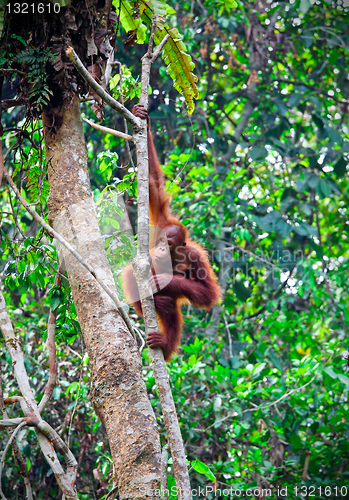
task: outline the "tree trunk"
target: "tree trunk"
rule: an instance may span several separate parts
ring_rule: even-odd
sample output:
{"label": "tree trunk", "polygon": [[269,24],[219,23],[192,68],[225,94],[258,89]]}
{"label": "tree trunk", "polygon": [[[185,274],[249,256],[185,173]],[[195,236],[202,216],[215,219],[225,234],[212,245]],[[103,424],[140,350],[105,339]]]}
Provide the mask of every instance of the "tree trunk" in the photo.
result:
{"label": "tree trunk", "polygon": [[[92,403],[107,431],[120,498],[150,498],[158,487],[160,476],[160,444],[156,422],[143,379],[141,359],[136,343],[118,313],[114,304],[90,274],[64,249],[59,250],[63,254],[74,301],[91,367],[91,385]],[[75,97],[73,101],[64,101],[63,106],[43,115],[50,192],[48,202],[50,222],[56,231],[62,234],[95,269],[103,276],[108,287],[115,290],[112,274],[102,242],[92,195],[87,166],[87,154],[80,113],[79,98]]]}

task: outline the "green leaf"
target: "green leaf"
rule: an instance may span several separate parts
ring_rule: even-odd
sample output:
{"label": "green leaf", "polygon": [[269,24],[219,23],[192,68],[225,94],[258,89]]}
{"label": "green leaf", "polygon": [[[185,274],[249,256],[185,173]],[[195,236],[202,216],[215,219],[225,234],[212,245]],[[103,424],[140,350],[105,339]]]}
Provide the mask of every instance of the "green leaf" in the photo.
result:
{"label": "green leaf", "polygon": [[53,396],[54,400],[58,400],[59,399],[62,392],[62,391],[61,387],[58,386],[53,389],[52,398]]}
{"label": "green leaf", "polygon": [[166,15],[167,13],[167,7],[166,3],[162,0],[151,0],[151,2],[150,2],[153,7],[154,12],[157,18],[158,27],[159,26],[159,22],[161,23]]}
{"label": "green leaf", "polygon": [[349,378],[345,375],[341,373],[338,373],[337,376],[338,379],[348,387],[349,387]]}
{"label": "green leaf", "polygon": [[332,65],[336,63],[338,59],[339,55],[339,53],[337,49],[335,48],[331,50],[330,54],[329,63]]}
{"label": "green leaf", "polygon": [[188,365],[191,367],[192,367],[196,364],[197,360],[196,356],[194,354],[192,355],[191,355],[188,361]]}
{"label": "green leaf", "polygon": [[290,108],[295,107],[297,107],[301,100],[302,100],[303,96],[302,94],[295,92],[296,93],[292,93],[289,98],[287,103]]}
{"label": "green leaf", "polygon": [[299,206],[300,209],[307,215],[311,215],[313,208],[310,204],[306,203],[301,203]]}
{"label": "green leaf", "polygon": [[302,236],[307,236],[308,234],[307,230],[304,227],[300,226],[294,226],[294,231],[298,234]]}
{"label": "green leaf", "polygon": [[76,382],[71,383],[68,387],[66,391],[66,396],[69,396],[69,393],[73,398],[74,393],[77,393],[79,388],[79,383],[75,381]]}
{"label": "green leaf", "polygon": [[250,158],[255,161],[261,161],[265,159],[268,153],[267,149],[265,147],[261,146],[255,146],[250,150],[249,154]]}
{"label": "green leaf", "polygon": [[332,191],[332,187],[330,183],[325,179],[320,179],[320,183],[319,186],[324,196],[327,197],[331,195]]}
{"label": "green leaf", "polygon": [[323,247],[318,245],[313,241],[312,242],[312,248],[315,250],[317,258],[321,260],[322,260],[324,253]]}
{"label": "green leaf", "polygon": [[282,367],[279,358],[276,353],[273,349],[271,349],[268,354],[269,357],[276,368],[282,372]]}
{"label": "green leaf", "polygon": [[306,33],[302,34],[300,38],[305,47],[307,47],[308,48],[312,46],[313,42],[313,37],[311,33],[309,32],[304,32]]}
{"label": "green leaf", "polygon": [[64,291],[58,288],[56,289],[55,289],[51,295],[51,298],[50,303],[52,311],[56,311],[56,310],[62,302],[63,304],[64,302]]}
{"label": "green leaf", "polygon": [[316,96],[310,96],[309,98],[310,102],[314,105],[314,110],[318,113],[320,113],[322,108],[321,102],[319,100]]}
{"label": "green leaf", "polygon": [[157,29],[155,32],[154,40],[157,45],[159,45],[167,33],[170,37],[165,45],[162,53],[162,57],[167,67],[169,74],[174,82],[174,86],[178,92],[184,95],[187,107],[188,113],[192,114],[194,110],[194,99],[198,99],[198,90],[196,85],[197,77],[192,72],[194,68],[194,64],[191,57],[187,52],[187,48],[183,42],[181,36],[176,28],[171,28],[165,24],[162,30]]}
{"label": "green leaf", "polygon": [[307,180],[308,185],[311,189],[315,189],[318,184],[320,179],[319,179],[318,175],[314,174],[310,174],[309,178],[308,176],[308,182]]}
{"label": "green leaf", "polygon": [[246,287],[242,281],[238,281],[233,284],[233,289],[239,300],[243,301],[241,302],[246,302],[249,297],[250,297],[251,293],[249,289],[247,288]]}
{"label": "green leaf", "polygon": [[336,374],[331,366],[329,367],[325,367],[323,371],[328,374],[331,378],[336,379],[337,377],[337,372]]}
{"label": "green leaf", "polygon": [[38,262],[38,257],[35,251],[34,250],[30,250],[27,255],[27,259],[29,263],[30,270],[32,271],[36,269]]}
{"label": "green leaf", "polygon": [[140,44],[145,42],[146,36],[146,27],[143,23],[141,17],[134,18],[133,11],[134,2],[130,2],[126,0],[113,0],[113,4],[116,10],[116,12],[120,12],[120,21],[122,26],[127,33],[134,32],[136,33],[136,42]]}
{"label": "green leaf", "polygon": [[316,287],[314,273],[313,269],[311,268],[309,272],[309,283],[312,289],[314,290]]}
{"label": "green leaf", "polygon": [[232,8],[236,8],[238,5],[236,1],[234,0],[224,0],[224,2],[223,2],[227,7]]}
{"label": "green leaf", "polygon": [[282,115],[280,116],[285,116],[285,115],[288,110],[287,106],[286,105],[283,100],[278,97],[275,99],[275,103],[279,112]]}
{"label": "green leaf", "polygon": [[314,113],[312,116],[314,122],[318,128],[320,132],[324,129],[324,124],[322,118],[318,115]]}
{"label": "green leaf", "polygon": [[216,481],[216,479],[214,475],[207,465],[204,463],[196,459],[196,460],[191,462],[191,465],[195,471],[206,476],[206,477],[212,481]]}
{"label": "green leaf", "polygon": [[[194,65],[180,34],[177,29],[168,25],[163,22],[166,13],[168,16],[168,10],[163,0],[153,0],[149,2],[136,2],[124,0],[112,0],[117,13],[120,9],[120,20],[122,25],[126,32],[135,32],[137,43],[145,43],[146,28],[145,23],[151,26],[153,13],[162,21],[157,23],[157,27],[155,31],[154,40],[156,45],[160,44],[164,37],[168,34],[169,38],[162,51],[162,57],[167,67],[168,72],[172,79],[175,87],[178,92],[184,95],[187,107],[188,113],[192,114],[194,110],[194,99],[198,99],[198,90],[196,85],[197,77],[192,73]],[[133,14],[133,9],[138,8],[139,17]]]}
{"label": "green leaf", "polygon": [[334,166],[334,173],[335,173],[337,177],[342,177],[346,174],[347,170],[346,171],[347,162],[344,158],[343,155],[336,163]]}
{"label": "green leaf", "polygon": [[266,363],[261,363],[259,364],[254,366],[252,373],[252,378],[257,378],[259,375],[263,370],[266,366]]}
{"label": "green leaf", "polygon": [[63,7],[68,6],[71,4],[71,0],[50,0],[50,2],[54,4],[57,3],[61,6]]}

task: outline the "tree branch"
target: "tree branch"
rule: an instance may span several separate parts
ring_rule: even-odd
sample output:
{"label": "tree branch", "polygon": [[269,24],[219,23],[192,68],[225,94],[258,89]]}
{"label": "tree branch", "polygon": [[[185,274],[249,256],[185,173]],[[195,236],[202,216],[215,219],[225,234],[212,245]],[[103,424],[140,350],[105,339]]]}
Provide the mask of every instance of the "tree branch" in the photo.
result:
{"label": "tree branch", "polygon": [[[40,447],[54,474],[60,487],[62,490],[66,500],[77,500],[77,496],[74,487],[75,477],[72,476],[72,464],[75,460],[76,467],[77,464],[73,455],[66,454],[67,462],[67,473],[65,473],[54,449],[53,444],[40,429],[39,424],[44,431],[47,427],[45,422],[41,419],[36,400],[30,386],[29,381],[24,362],[23,352],[19,341],[14,332],[8,313],[4,297],[0,289],[0,329],[4,337],[7,349],[11,357],[14,375],[23,398],[23,402],[21,402],[21,408],[26,418],[18,425],[21,427],[28,425],[33,425],[38,427],[36,432]],[[64,452],[64,448],[60,442],[54,441],[60,452]]]}
{"label": "tree branch", "polygon": [[66,53],[73,63],[75,67],[79,73],[82,77],[89,85],[101,98],[105,102],[113,109],[117,111],[122,116],[135,128],[140,127],[140,119],[136,117],[124,106],[117,101],[104,90],[103,87],[96,82],[93,77],[87,70],[72,47],[69,47],[66,51]]}
{"label": "tree branch", "polygon": [[95,123],[85,118],[82,119],[94,128],[103,132],[106,133],[112,134],[112,135],[120,137],[128,141],[134,142],[132,141],[134,140],[131,135],[106,127],[103,126]]}
{"label": "tree branch", "polygon": [[[138,177],[138,237],[137,256],[133,263],[135,276],[140,294],[143,314],[146,332],[159,330],[152,292],[149,283],[151,272],[149,253],[149,176],[146,120],[142,120],[142,127],[134,130],[134,140],[136,148]],[[165,363],[161,348],[150,349],[149,353],[151,360],[167,433],[172,459],[179,500],[192,500],[191,491],[184,447]],[[148,51],[142,58],[141,93],[140,102],[146,109],[148,106],[148,93],[151,65],[155,58],[151,52],[152,42],[152,37],[150,37]],[[152,31],[154,30],[154,21]]]}
{"label": "tree branch", "polygon": [[[27,500],[33,500],[33,497],[31,485],[28,474],[26,461],[25,460],[20,452],[16,441],[14,441],[12,445],[13,453],[18,465],[25,484]],[[0,407],[4,418],[8,420],[8,416],[3,396],[3,388],[1,372],[1,362],[0,365]],[[8,428],[7,429],[8,434],[10,438],[13,431]],[[20,419],[22,421],[17,424],[18,426],[24,420]]]}
{"label": "tree branch", "polygon": [[157,47],[153,54],[152,59],[152,63],[155,61],[161,51],[164,47],[170,37],[169,33],[168,35],[167,33],[161,42]]}
{"label": "tree branch", "polygon": [[[56,348],[55,340],[56,318],[56,314],[50,309],[49,317],[48,322],[48,327],[47,344],[49,355],[49,378],[45,388],[44,395],[41,401],[38,406],[40,414],[44,410],[52,395],[56,382],[58,370]],[[62,270],[63,269],[59,268],[55,277],[54,285],[57,287],[61,287],[62,275]]]}
{"label": "tree branch", "polygon": [[11,445],[12,441],[14,440],[20,429],[27,425],[27,423],[25,420],[20,423],[12,433],[10,436],[8,441],[3,452],[0,463],[0,495],[2,500],[7,500],[2,490],[1,480],[3,467],[8,450]]}

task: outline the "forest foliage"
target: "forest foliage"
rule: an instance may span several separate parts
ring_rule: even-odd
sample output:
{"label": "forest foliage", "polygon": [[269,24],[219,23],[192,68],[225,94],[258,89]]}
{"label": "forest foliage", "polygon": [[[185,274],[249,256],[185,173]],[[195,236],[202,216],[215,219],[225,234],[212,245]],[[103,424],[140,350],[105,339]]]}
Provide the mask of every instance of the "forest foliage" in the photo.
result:
{"label": "forest foliage", "polygon": [[[349,281],[348,162],[349,146],[348,79],[349,12],[342,2],[300,0],[287,1],[183,1],[155,2],[159,16],[169,13],[156,32],[157,44],[169,30],[173,35],[169,47],[152,68],[149,110],[152,130],[175,210],[195,238],[207,248],[223,292],[223,300],[211,313],[184,307],[185,322],[181,349],[168,366],[173,392],[189,462],[192,487],[234,488],[243,491],[256,486],[270,489],[274,496],[279,486],[288,487],[288,499],[300,498],[301,487],[314,489],[314,497],[348,497],[348,369]],[[88,396],[90,380],[88,362],[67,280],[58,288],[53,285],[56,266],[56,247],[10,194],[4,181],[1,187],[0,269],[13,325],[20,334],[32,385],[39,395],[48,375],[45,345],[49,307],[57,312],[57,345],[60,371],[58,383],[46,412],[51,423],[70,444],[79,462],[78,490],[80,499],[103,498],[111,484],[112,465],[105,432],[93,411]],[[124,143],[112,135],[105,135],[85,126],[91,179],[107,250],[116,278],[135,248],[132,238],[120,232],[120,192],[124,197],[134,231],[137,190],[135,171]],[[2,114],[4,153],[13,146],[10,155],[12,174],[29,200],[46,216],[48,189],[41,123],[24,116],[22,108],[11,108]],[[121,12],[115,51],[121,64],[124,105],[131,108],[139,94],[139,69],[150,24],[145,2],[138,21],[126,9],[135,2],[113,1],[114,9]],[[32,430],[21,430],[16,441],[24,455],[39,498],[56,498],[56,483],[44,459],[38,453]],[[3,488],[9,500],[24,491],[14,460],[8,453],[3,474]],[[167,441],[147,349],[143,353],[145,382],[157,416],[163,445]],[[0,349],[4,394],[17,395],[9,356],[2,342]],[[46,78],[37,78],[38,60],[33,56],[31,78],[36,81],[31,99],[40,107],[45,99]],[[124,131],[123,120],[105,108],[105,125]],[[120,98],[119,66],[115,66],[110,86],[116,98]],[[11,130],[21,128],[27,132],[17,144]],[[19,67],[19,54],[7,54],[14,69]],[[83,104],[84,116],[93,118],[89,103]],[[47,64],[49,54],[41,53],[42,66]],[[169,462],[169,487],[173,483]],[[178,57],[186,59],[178,66]]]}

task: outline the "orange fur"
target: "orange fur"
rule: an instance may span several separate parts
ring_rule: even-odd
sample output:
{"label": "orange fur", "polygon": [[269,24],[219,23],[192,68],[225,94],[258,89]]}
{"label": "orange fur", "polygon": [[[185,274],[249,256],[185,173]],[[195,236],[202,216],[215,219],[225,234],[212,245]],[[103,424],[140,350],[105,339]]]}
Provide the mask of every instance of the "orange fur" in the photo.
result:
{"label": "orange fur", "polygon": [[[164,180],[154,145],[153,138],[148,126],[149,189],[150,221],[155,228],[154,243],[155,248],[151,251],[151,256],[158,258],[155,252],[161,230],[165,232],[170,247],[173,275],[158,292],[154,294],[155,305],[160,326],[160,332],[148,332],[147,343],[152,347],[163,347],[165,359],[168,360],[180,343],[183,319],[179,304],[190,301],[194,306],[208,309],[219,300],[221,294],[216,277],[214,273],[205,250],[197,242],[190,240],[188,232],[184,226],[172,213],[170,209],[170,198],[164,187]],[[124,289],[126,297],[134,306],[138,315],[143,315],[137,286],[131,264],[123,270]],[[145,109],[140,105],[136,105],[133,110],[134,114],[142,118],[147,118]],[[153,279],[157,285],[161,279],[161,274],[156,275],[153,267]],[[162,277],[169,276],[162,273]]]}

